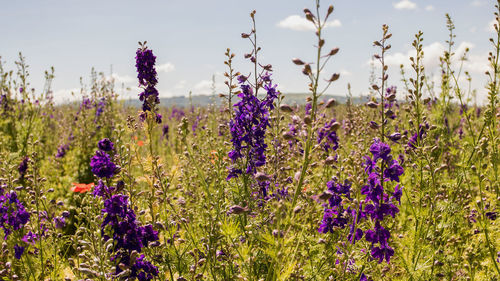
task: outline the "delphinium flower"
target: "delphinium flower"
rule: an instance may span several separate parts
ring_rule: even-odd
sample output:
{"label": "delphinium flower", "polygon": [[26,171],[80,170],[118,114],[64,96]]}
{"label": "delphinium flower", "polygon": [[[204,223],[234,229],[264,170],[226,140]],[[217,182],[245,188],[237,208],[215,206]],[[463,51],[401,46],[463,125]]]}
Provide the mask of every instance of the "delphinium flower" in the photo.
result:
{"label": "delphinium flower", "polygon": [[91,159],[90,165],[93,173],[98,177],[103,178],[110,178],[119,170],[117,166],[112,162],[109,155],[105,152],[101,150],[97,150],[96,153]]}
{"label": "delphinium flower", "polygon": [[155,87],[158,82],[157,77],[157,73],[155,68],[156,56],[154,56],[152,50],[150,50],[145,46],[141,44],[141,48],[138,48],[136,55],[136,66],[138,75],[137,76],[139,83],[143,90],[139,95],[139,99],[143,102],[142,108],[145,113],[148,111],[156,113],[155,119],[157,123],[161,123],[162,119],[161,115],[155,112],[156,111],[156,106],[160,103],[159,94]]}
{"label": "delphinium flower", "polygon": [[96,107],[95,118],[94,123],[97,123],[98,118],[101,116],[104,111],[106,104],[107,104],[105,96],[104,98],[103,96],[97,104],[96,103]]}
{"label": "delphinium flower", "polygon": [[[141,252],[144,247],[148,247],[149,243],[153,242],[158,240],[158,232],[153,229],[152,225],[140,226],[138,224],[134,210],[129,206],[128,196],[118,193],[123,190],[125,185],[123,181],[118,181],[115,186],[108,186],[100,179],[92,194],[96,197],[101,197],[104,202],[104,207],[101,211],[104,217],[101,227],[101,234],[105,240],[113,239],[112,256],[111,261],[116,264],[114,274],[115,275],[122,273],[124,269],[129,269],[130,273],[127,277],[128,280],[151,280],[159,274],[157,267],[144,259],[144,255],[137,257],[136,254]],[[109,166],[113,166],[107,154],[102,150],[112,150],[113,146],[112,142],[106,138],[98,142],[100,150],[96,152],[96,156],[101,155],[106,160],[102,160],[104,169],[96,169],[95,176],[113,178],[114,172],[108,174]]]}
{"label": "delphinium flower", "polygon": [[430,128],[429,124],[426,123],[424,124],[419,125],[419,132],[414,133],[407,143],[407,147],[410,149],[415,149],[420,141],[422,141],[426,134],[426,131]]}
{"label": "delphinium flower", "polygon": [[57,152],[55,156],[55,158],[63,158],[66,154],[69,149],[69,144],[67,143],[65,144],[63,144],[58,147]]}
{"label": "delphinium flower", "polygon": [[338,147],[338,138],[335,131],[340,125],[336,120],[337,119],[333,119],[328,122],[326,122],[324,126],[319,130],[317,138],[317,143],[321,145],[327,154],[330,150],[336,151]]}
{"label": "delphinium flower", "polygon": [[[233,148],[229,153],[229,157],[232,161],[233,165],[230,169],[228,179],[236,177],[243,172],[250,174],[256,174],[257,168],[263,166],[266,162],[266,158],[265,153],[267,146],[265,142],[265,135],[266,131],[269,126],[269,110],[273,110],[273,100],[277,97],[276,86],[269,80],[266,84],[267,96],[261,101],[258,97],[254,95],[251,86],[247,84],[241,84],[241,93],[237,95],[241,100],[234,105],[235,109],[235,116],[230,122],[230,130],[232,138]],[[246,157],[246,163],[245,171],[238,167],[234,166],[238,159],[241,159]],[[241,81],[246,81],[246,79],[239,79]]]}
{"label": "delphinium flower", "polygon": [[0,197],[0,228],[2,228],[4,232],[4,240],[14,231],[16,231],[24,227],[24,225],[28,222],[30,217],[30,213],[26,210],[22,202],[18,198],[16,191],[6,191],[2,190]]}
{"label": "delphinium flower", "polygon": [[114,176],[119,171],[119,167],[116,166],[111,160],[110,156],[105,152],[113,150],[114,145],[108,138],[104,138],[98,142],[98,147],[99,149],[91,159],[90,165],[92,171],[97,177],[102,178],[110,178]]}
{"label": "delphinium flower", "polygon": [[196,130],[198,127],[199,123],[201,119],[200,115],[197,115],[195,120],[192,125],[192,132],[195,137],[196,135]]}
{"label": "delphinium flower", "polygon": [[336,177],[330,181],[327,182],[327,186],[328,190],[325,194],[328,198],[328,202],[325,206],[323,218],[320,225],[318,232],[323,233],[334,232],[335,228],[344,228],[349,221],[350,207],[344,208],[342,202],[344,198],[349,199],[350,201],[351,184],[349,181],[345,180],[343,184],[337,182]]}
{"label": "delphinium flower", "polygon": [[7,95],[6,94],[2,94],[1,96],[0,94],[0,107],[2,110],[2,115],[4,115],[8,114],[10,110],[9,99]]}
{"label": "delphinium flower", "polygon": [[112,151],[114,149],[114,145],[112,141],[108,138],[104,138],[98,142],[98,148],[103,151]]}
{"label": "delphinium flower", "polygon": [[[3,229],[4,235],[4,240],[7,240],[8,237],[13,231],[17,231],[23,228],[28,222],[30,218],[30,214],[25,208],[22,202],[18,199],[16,191],[7,191],[0,187],[0,228]],[[20,246],[17,243],[14,247],[14,255],[16,259],[20,259],[24,251],[24,247]]]}
{"label": "delphinium flower", "polygon": [[185,113],[184,110],[181,109],[174,106],[173,105],[170,117],[170,119],[174,118],[175,119],[178,121],[182,119],[182,117],[185,117]]}
{"label": "delphinium flower", "polygon": [[393,107],[398,105],[396,101],[396,96],[397,90],[396,86],[391,86],[386,89],[385,99],[384,108],[386,117],[394,120],[396,117],[395,113],[392,110]]}
{"label": "delphinium flower", "polygon": [[25,248],[17,244],[14,246],[15,258],[19,260],[20,258],[21,260],[22,255],[24,252]]}
{"label": "delphinium flower", "polygon": [[164,138],[168,140],[169,136],[169,126],[170,125],[166,124],[162,127],[162,138]]}
{"label": "delphinium flower", "polygon": [[158,268],[144,259],[144,255],[134,261],[131,258],[134,252],[140,253],[144,247],[148,247],[149,243],[153,242],[158,240],[158,233],[153,229],[151,225],[139,226],[136,220],[136,216],[132,208],[129,206],[128,197],[121,194],[112,194],[111,192],[119,190],[119,188],[108,188],[102,182],[98,183],[101,187],[100,192],[95,192],[93,196],[101,196],[104,201],[104,208],[102,212],[105,217],[101,226],[104,239],[114,239],[112,251],[113,252],[112,261],[116,263],[114,275],[120,274],[123,270],[123,266],[130,269],[129,281],[137,278],[140,280],[151,280],[158,275]]}
{"label": "delphinium flower", "polygon": [[[389,246],[388,241],[390,237],[390,232],[386,229],[381,224],[386,216],[390,215],[394,218],[399,211],[395,203],[400,202],[403,187],[399,185],[400,177],[404,171],[397,160],[392,159],[391,148],[386,144],[376,138],[370,148],[370,151],[373,158],[365,155],[365,171],[368,176],[367,183],[361,188],[361,193],[366,196],[364,209],[362,210],[363,216],[371,218],[375,223],[375,228],[365,231],[365,237],[366,241],[371,242],[371,256],[381,262],[385,259],[388,263],[395,251]],[[384,185],[387,186],[391,182],[396,183],[393,192],[387,193],[384,189]]]}
{"label": "delphinium flower", "polygon": [[20,175],[21,178],[25,178],[24,177],[26,173],[28,168],[29,158],[28,156],[25,156],[22,160],[18,167],[18,171]]}

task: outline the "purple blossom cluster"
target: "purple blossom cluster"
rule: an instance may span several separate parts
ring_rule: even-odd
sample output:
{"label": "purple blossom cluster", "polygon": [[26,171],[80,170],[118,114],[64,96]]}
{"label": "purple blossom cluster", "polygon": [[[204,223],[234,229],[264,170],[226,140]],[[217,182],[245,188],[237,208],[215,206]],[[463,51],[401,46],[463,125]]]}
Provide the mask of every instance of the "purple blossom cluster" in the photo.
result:
{"label": "purple blossom cluster", "polygon": [[[370,152],[373,157],[365,156],[365,171],[368,176],[367,183],[361,188],[361,194],[366,196],[364,201],[359,204],[359,207],[354,208],[350,207],[343,207],[346,202],[352,206],[352,201],[350,197],[351,187],[351,183],[347,180],[342,184],[337,182],[336,178],[327,183],[328,190],[320,197],[328,198],[328,202],[325,206],[324,214],[318,231],[322,233],[334,232],[336,228],[345,228],[347,224],[351,223],[348,239],[353,244],[364,236],[366,241],[371,243],[371,256],[381,262],[385,260],[389,262],[395,251],[389,246],[388,241],[390,237],[390,232],[381,225],[385,217],[389,215],[393,217],[400,211],[395,204],[399,203],[402,195],[402,186],[399,185],[400,177],[404,171],[397,160],[394,160],[391,154],[391,148],[386,144],[376,138],[370,148]],[[370,218],[374,223],[374,228],[363,231],[359,226],[359,222]],[[384,190],[384,185],[388,185],[391,182],[396,183],[394,191],[389,193]]]}
{"label": "purple blossom cluster", "polygon": [[[152,50],[147,49],[147,47],[142,47],[137,50],[136,55],[136,67],[138,75],[137,76],[140,87],[141,85],[144,91],[139,94],[139,98],[143,103],[142,108],[143,112],[152,111],[156,105],[160,103],[159,97],[159,93],[155,87],[158,82],[157,77],[157,73],[155,69],[156,56],[154,56]],[[157,123],[161,123],[161,115],[155,117]]]}
{"label": "purple blossom cluster", "polygon": [[[365,237],[366,241],[371,242],[371,256],[381,262],[385,259],[388,263],[395,252],[389,245],[388,241],[390,237],[390,232],[386,229],[381,224],[386,216],[390,215],[394,218],[399,211],[398,207],[393,203],[400,202],[402,194],[402,186],[399,185],[400,177],[405,170],[400,166],[398,161],[393,159],[391,155],[391,148],[386,144],[376,138],[370,148],[370,151],[373,157],[365,156],[365,171],[368,176],[367,184],[362,187],[361,193],[366,196],[364,209],[360,215],[367,218],[370,217],[375,223],[374,229],[365,230]],[[396,185],[394,191],[390,194],[385,192],[384,187],[384,183],[388,184],[395,181]],[[380,166],[377,165],[380,159]]]}
{"label": "purple blossom cluster", "polygon": [[[104,217],[101,227],[102,235],[105,240],[114,239],[113,247],[111,250],[114,254],[111,259],[116,265],[114,275],[122,273],[124,266],[130,269],[129,280],[152,280],[159,273],[157,267],[145,260],[143,255],[137,258],[133,258],[133,252],[141,253],[142,249],[151,243],[158,240],[158,232],[153,229],[152,225],[140,226],[138,224],[134,210],[130,207],[127,196],[119,193],[123,189],[125,185],[123,181],[118,181],[115,186],[109,187],[100,179],[98,185],[94,188],[93,195],[101,197],[104,201],[104,207],[101,211]],[[106,177],[111,178],[114,174],[114,172],[107,174],[112,163],[107,155],[103,150],[109,151],[113,149],[113,143],[108,139],[103,139],[98,143],[100,150],[95,154],[106,155],[107,158],[103,165]],[[101,169],[97,169],[96,176],[101,177]]]}
{"label": "purple blossom cluster", "polygon": [[63,158],[66,154],[70,147],[69,143],[65,143],[67,144],[63,144],[58,147],[57,152],[55,156],[55,158]]}
{"label": "purple blossom cluster", "polygon": [[328,202],[325,206],[323,218],[320,225],[318,232],[323,233],[334,232],[335,228],[344,228],[348,224],[350,216],[351,211],[351,207],[345,208],[342,203],[344,197],[350,201],[351,183],[346,179],[343,184],[337,182],[335,178],[327,182],[327,189],[328,187],[327,195],[332,197],[328,198]]}
{"label": "purple blossom cluster", "polygon": [[416,149],[417,146],[420,141],[422,141],[426,134],[426,133],[430,126],[427,124],[421,124],[420,123],[418,132],[415,132],[410,138],[407,144],[407,148],[412,149]]}
{"label": "purple blossom cluster", "polygon": [[395,105],[395,107],[399,107],[396,100],[396,96],[397,90],[396,86],[391,86],[386,89],[386,93],[385,98],[386,102],[384,104],[385,116],[393,120],[397,117],[393,111],[392,109]]}
{"label": "purple blossom cluster", "polygon": [[91,160],[90,164],[92,172],[98,177],[103,178],[110,178],[114,176],[118,171],[119,170],[117,166],[112,162],[109,155],[105,152],[101,150],[97,150],[95,155],[91,158]]}
{"label": "purple blossom cluster", "polygon": [[267,91],[266,97],[262,100],[255,96],[250,85],[243,83],[247,80],[240,77],[237,79],[241,82],[241,93],[237,95],[241,100],[234,105],[235,109],[235,116],[230,122],[230,130],[232,138],[233,148],[229,153],[229,157],[232,161],[233,165],[230,169],[227,180],[236,177],[243,172],[240,168],[233,167],[237,160],[246,157],[247,163],[245,169],[245,173],[250,174],[255,174],[258,167],[263,166],[266,162],[266,158],[265,153],[267,146],[265,142],[265,135],[266,131],[269,126],[269,111],[274,109],[273,103],[277,96],[276,85],[273,85],[269,78],[263,88]]}
{"label": "purple blossom cluster", "polygon": [[28,156],[24,156],[20,164],[18,166],[18,171],[20,175],[21,179],[23,179],[26,173],[28,168],[29,158]]}
{"label": "purple blossom cluster", "polygon": [[178,121],[182,119],[185,115],[185,113],[183,109],[173,106],[172,109],[170,117],[170,119],[174,118],[175,119]]}
{"label": "purple blossom cluster", "polygon": [[97,153],[91,158],[90,166],[92,171],[97,177],[102,178],[110,178],[114,176],[119,170],[119,169],[111,160],[110,156],[105,152],[113,150],[114,144],[107,138],[98,141],[98,146],[99,150],[95,152]]}
{"label": "purple blossom cluster", "polygon": [[114,145],[112,141],[108,138],[104,138],[98,142],[98,148],[102,151],[107,151],[105,152],[112,151],[114,149]]}
{"label": "purple blossom cluster", "polygon": [[336,133],[333,127],[335,126],[334,124],[336,123],[336,119],[333,119],[328,122],[327,121],[323,127],[319,129],[317,139],[317,143],[322,146],[326,153],[328,153],[330,149],[331,150],[335,151],[338,147],[338,138]]}
{"label": "purple blossom cluster", "polygon": [[6,239],[12,232],[23,228],[25,224],[29,221],[30,215],[25,208],[22,202],[20,202],[15,191],[6,192],[1,186],[0,189],[0,228],[2,228],[4,232],[4,239]]}
{"label": "purple blossom cluster", "polygon": [[[17,194],[15,191],[6,192],[3,187],[0,186],[0,228],[3,229],[4,235],[4,240],[7,240],[7,237],[14,231],[20,230],[27,224],[30,218],[30,214],[25,208],[22,202],[18,199]],[[20,259],[23,253],[25,248],[16,244],[14,248],[15,259]]]}

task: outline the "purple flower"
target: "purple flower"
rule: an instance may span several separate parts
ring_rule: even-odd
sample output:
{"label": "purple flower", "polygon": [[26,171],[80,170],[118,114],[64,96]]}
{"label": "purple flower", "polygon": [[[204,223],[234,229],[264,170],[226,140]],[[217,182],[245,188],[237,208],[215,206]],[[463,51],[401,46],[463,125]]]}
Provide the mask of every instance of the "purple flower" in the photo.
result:
{"label": "purple flower", "polygon": [[0,195],[0,226],[4,231],[4,239],[7,239],[8,235],[17,230],[23,228],[25,224],[29,221],[30,215],[26,210],[23,204],[19,200],[15,191],[11,191],[4,194],[5,195]]}
{"label": "purple flower", "polygon": [[305,109],[305,113],[306,115],[310,115],[312,107],[312,105],[309,101],[307,104],[306,102]]}
{"label": "purple flower", "polygon": [[400,176],[403,174],[404,170],[398,163],[399,162],[395,160],[391,160],[389,165],[384,171],[384,177],[393,181],[397,182],[401,181],[399,179],[399,175]]}
{"label": "purple flower", "polygon": [[[147,49],[147,47],[139,48],[136,53],[136,66],[138,75],[139,85],[143,87],[143,92],[139,93],[139,98],[143,103],[142,108],[144,112],[152,110],[156,105],[160,103],[159,97],[159,93],[155,87],[157,83],[157,73],[155,67],[156,57],[153,55],[152,50]],[[157,123],[161,123],[161,115],[156,117]]]}
{"label": "purple flower", "polygon": [[168,124],[165,124],[162,129],[162,137],[165,137],[168,141],[169,126]]}
{"label": "purple flower", "polygon": [[344,184],[338,183],[335,178],[331,181],[327,182],[328,191],[333,195],[328,199],[328,206],[325,207],[323,218],[321,222],[320,226],[318,230],[321,233],[325,233],[329,232],[333,233],[336,227],[340,228],[344,228],[348,224],[350,216],[350,208],[344,209],[342,202],[342,196],[350,200],[350,193],[351,183],[345,179]]}
{"label": "purple flower", "polygon": [[373,155],[373,161],[375,162],[379,159],[381,159],[385,161],[388,160],[388,157],[391,151],[391,148],[386,144],[382,142],[377,139],[375,139],[373,144],[371,145],[370,150],[370,151]]}
{"label": "purple flower", "polygon": [[227,180],[236,177],[243,172],[240,168],[234,167],[238,159],[246,157],[246,162],[245,173],[250,174],[255,174],[258,167],[263,166],[266,162],[266,158],[265,153],[267,146],[265,142],[265,137],[266,131],[269,126],[269,110],[273,108],[273,102],[277,95],[275,88],[277,86],[271,86],[270,82],[266,88],[268,92],[265,99],[261,101],[253,94],[252,88],[248,85],[243,84],[240,86],[242,91],[238,96],[241,100],[234,105],[235,109],[235,116],[230,122],[230,130],[232,138],[233,148],[228,155],[234,165],[230,169]]}
{"label": "purple flower", "polygon": [[25,248],[17,244],[14,246],[15,258],[19,260],[24,252]]}
{"label": "purple flower", "polygon": [[108,138],[104,138],[98,142],[98,148],[102,151],[112,151],[114,149],[114,145],[112,141]]}
{"label": "purple flower", "polygon": [[136,278],[140,281],[152,280],[156,276],[158,276],[159,272],[156,266],[155,266],[148,261],[144,260],[144,255],[142,255],[138,258],[137,258],[136,262],[131,268],[131,273],[129,277],[130,280],[134,280],[134,278]]}
{"label": "purple flower", "polygon": [[64,144],[59,146],[57,152],[55,156],[55,158],[63,158],[66,154],[69,149],[69,144]]}
{"label": "purple flower", "polygon": [[387,262],[388,263],[390,262],[390,258],[394,255],[394,250],[387,244],[385,244],[380,246],[374,247],[372,248],[371,253],[372,257],[379,260],[379,264],[380,263],[385,259]]}
{"label": "purple flower", "polygon": [[155,117],[155,119],[156,123],[161,124],[162,122],[162,115],[158,113],[157,113]]}
{"label": "purple flower", "polygon": [[65,219],[62,215],[61,217],[54,217],[53,222],[54,220],[55,226],[55,228],[60,229],[64,228],[66,224]]}
{"label": "purple flower", "polygon": [[325,152],[327,152],[331,149],[335,151],[338,147],[338,138],[335,131],[332,128],[336,122],[336,119],[333,119],[328,122],[319,130],[317,139],[317,143],[322,145],[323,149],[324,147]]}
{"label": "purple flower", "polygon": [[[362,187],[361,193],[366,196],[364,209],[360,211],[359,215],[364,218],[370,217],[375,223],[375,228],[365,231],[365,237],[366,241],[371,242],[371,254],[374,259],[378,259],[380,264],[385,259],[388,263],[391,257],[395,252],[387,243],[391,233],[380,224],[388,214],[394,218],[399,211],[398,207],[394,204],[394,200],[400,203],[402,192],[402,187],[397,183],[391,197],[384,190],[384,185],[388,185],[391,181],[398,183],[404,171],[397,160],[394,160],[390,154],[391,150],[389,146],[376,138],[371,146],[370,151],[373,156],[373,161],[369,156],[365,156],[365,171],[368,176],[366,184]],[[400,161],[405,160],[400,156]],[[354,232],[352,227],[351,232]]]}
{"label": "purple flower", "polygon": [[25,178],[24,177],[28,168],[28,164],[29,158],[28,156],[25,156],[22,160],[18,167],[19,175],[20,173],[21,178]]}
{"label": "purple flower", "polygon": [[118,167],[112,162],[109,155],[103,151],[98,150],[100,151],[96,151],[96,153],[91,159],[90,165],[92,169],[91,169],[94,174],[98,177],[103,178],[109,178],[113,177],[116,172],[118,171]]}
{"label": "purple flower", "polygon": [[145,86],[149,85],[154,86],[157,84],[157,73],[155,69],[156,56],[154,56],[152,50],[147,49],[148,48],[139,48],[136,52],[136,66],[138,75],[137,76],[140,85]]}

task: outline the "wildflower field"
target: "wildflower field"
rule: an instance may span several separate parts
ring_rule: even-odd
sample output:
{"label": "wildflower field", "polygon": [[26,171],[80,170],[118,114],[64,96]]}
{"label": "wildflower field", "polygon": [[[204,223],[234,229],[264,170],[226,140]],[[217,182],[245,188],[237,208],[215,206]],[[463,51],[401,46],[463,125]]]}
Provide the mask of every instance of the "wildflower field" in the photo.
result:
{"label": "wildflower field", "polygon": [[[298,77],[307,76],[309,92],[302,104],[287,104],[271,65],[261,60],[262,49],[257,38],[257,12],[250,12],[249,29],[240,35],[248,44],[248,50],[225,50],[225,92],[218,94],[208,106],[164,106],[160,101],[154,46],[140,42],[135,55],[139,107],[122,102],[112,81],[93,71],[89,87],[81,91],[78,102],[55,104],[51,87],[55,70],[47,71],[45,88],[31,90],[27,62],[21,54],[14,70],[6,69],[0,60],[0,280],[352,280],[500,280],[500,180],[499,176],[500,122],[500,24],[498,3],[492,10],[495,16],[495,36],[490,41],[485,103],[475,103],[471,89],[458,82],[469,73],[461,67],[468,54],[455,52],[453,19],[447,17],[447,48],[439,59],[440,83],[432,86],[424,66],[423,33],[417,31],[412,42],[415,55],[410,58],[411,71],[401,70],[401,77],[389,77],[385,58],[391,51],[391,27],[383,25],[372,46],[377,67],[367,96],[359,105],[348,92],[345,104],[324,95],[343,75],[325,72],[326,64],[335,69],[336,43],[322,30],[335,9],[316,0],[302,15],[315,26],[315,40],[309,58],[290,58],[290,67],[296,67]],[[253,71],[245,74],[233,66],[234,53],[241,53]],[[389,82],[403,80],[405,87],[395,87]]]}

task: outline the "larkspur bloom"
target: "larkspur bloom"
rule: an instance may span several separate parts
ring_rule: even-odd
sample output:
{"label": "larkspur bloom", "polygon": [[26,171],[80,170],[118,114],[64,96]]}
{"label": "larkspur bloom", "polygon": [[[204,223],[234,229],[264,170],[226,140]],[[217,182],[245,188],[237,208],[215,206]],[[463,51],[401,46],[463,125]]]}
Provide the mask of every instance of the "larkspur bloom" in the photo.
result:
{"label": "larkspur bloom", "polygon": [[63,158],[66,154],[69,149],[69,144],[63,144],[59,146],[57,152],[55,156],[55,158]]}
{"label": "larkspur bloom", "polygon": [[98,142],[98,148],[103,151],[112,151],[114,149],[114,145],[112,141],[108,138],[104,138]]}
{"label": "larkspur bloom", "polygon": [[338,138],[336,132],[332,128],[336,122],[336,119],[333,119],[328,122],[326,122],[324,126],[319,130],[317,138],[317,143],[320,144],[327,153],[331,150],[335,151],[338,147]]}
{"label": "larkspur bloom", "polygon": [[162,129],[162,138],[166,138],[168,141],[169,135],[169,125],[167,124],[165,124]]}
{"label": "larkspur bloom", "polygon": [[[269,81],[264,87],[267,91],[267,95],[262,101],[254,95],[251,86],[244,84],[241,85],[241,93],[237,95],[241,100],[234,105],[235,109],[235,116],[230,122],[230,130],[232,138],[233,148],[228,155],[234,165],[230,169],[228,179],[235,177],[244,172],[248,174],[256,174],[257,168],[263,166],[266,162],[265,152],[267,147],[265,140],[266,131],[269,126],[269,111],[274,108],[273,103],[277,96],[276,86]],[[244,171],[234,166],[238,159],[244,158],[246,156],[247,164]]]}
{"label": "larkspur bloom", "polygon": [[[388,214],[394,218],[399,211],[398,207],[393,203],[396,201],[400,204],[402,192],[402,186],[399,185],[400,177],[404,171],[399,162],[393,159],[391,154],[391,148],[386,144],[376,138],[370,148],[370,151],[373,157],[365,156],[365,171],[368,176],[367,183],[361,188],[361,193],[366,196],[365,202],[365,206],[360,215],[367,218],[371,218],[375,223],[375,228],[365,231],[365,237],[366,241],[371,242],[371,256],[381,262],[385,260],[389,263],[395,251],[387,244],[390,237],[390,231],[386,229],[380,224]],[[384,189],[384,184],[387,185],[391,182],[397,183],[391,197]],[[376,165],[380,162],[380,166]]]}
{"label": "larkspur bloom", "polygon": [[324,210],[324,215],[318,230],[321,234],[322,233],[334,232],[335,228],[344,228],[349,221],[349,216],[350,210],[349,206],[346,210],[342,204],[343,197],[344,198],[350,199],[351,185],[349,181],[345,180],[343,184],[337,182],[335,178],[330,181],[327,184],[328,191],[331,196],[328,200]]}
{"label": "larkspur bloom", "polygon": [[[134,210],[130,207],[127,196],[119,193],[124,189],[125,183],[119,180],[114,187],[109,187],[100,179],[93,192],[94,197],[101,197],[104,202],[104,207],[101,211],[104,217],[101,227],[101,235],[106,240],[113,239],[113,246],[110,250],[113,254],[110,260],[116,264],[114,274],[115,276],[123,272],[122,264],[130,269],[130,273],[127,277],[128,280],[153,280],[159,273],[157,267],[144,259],[144,254],[132,261],[132,256],[134,252],[140,253],[144,247],[148,247],[151,242],[158,241],[158,232],[153,229],[152,225],[139,226]],[[109,156],[104,160],[100,162],[105,162],[105,171],[112,170],[108,168],[112,162],[109,161]],[[109,178],[113,176],[114,172],[109,174],[103,171],[103,175],[110,175]],[[107,156],[103,151],[97,151],[96,154],[100,153]]]}
{"label": "larkspur bloom", "polygon": [[118,171],[118,167],[111,161],[110,156],[106,153],[100,150],[95,152],[97,153],[91,158],[91,160],[90,165],[92,169],[92,171],[97,177],[104,178],[110,178]]}
{"label": "larkspur bloom", "polygon": [[14,231],[16,231],[22,228],[26,225],[30,218],[30,213],[28,213],[23,204],[18,198],[17,194],[14,190],[9,192],[2,191],[0,197],[0,228],[2,228],[4,232],[4,240]]}
{"label": "larkspur bloom", "polygon": [[16,244],[14,247],[15,254],[15,258],[19,260],[20,258],[21,260],[22,255],[24,252],[25,248]]}
{"label": "larkspur bloom", "polygon": [[407,147],[410,149],[416,149],[417,145],[420,141],[422,141],[426,134],[426,132],[429,128],[430,126],[427,124],[423,125],[422,123],[420,126],[419,124],[419,128],[418,132],[414,133],[407,143]]}
{"label": "larkspur bloom", "polygon": [[[145,112],[154,110],[155,106],[160,103],[159,97],[159,93],[155,87],[158,81],[157,78],[157,73],[155,69],[156,56],[154,56],[152,50],[147,49],[147,47],[143,47],[138,49],[136,53],[136,59],[137,77],[139,81],[139,85],[143,88],[143,92],[139,93],[139,98],[143,103],[142,108],[144,113]],[[161,115],[154,116],[157,123],[161,123]]]}
{"label": "larkspur bloom", "polygon": [[22,160],[18,167],[19,175],[20,173],[21,178],[25,178],[24,177],[26,173],[28,168],[29,158],[28,156],[25,156]]}
{"label": "larkspur bloom", "polygon": [[[131,257],[133,251],[141,252],[143,247],[147,247],[150,243],[158,240],[158,232],[154,230],[151,225],[139,226],[136,220],[136,215],[129,205],[127,196],[120,194],[115,194],[111,195],[107,193],[103,193],[104,205],[102,212],[105,216],[101,226],[104,239],[113,239],[114,242],[112,250],[114,254],[111,260],[116,262],[115,275],[123,271],[119,265],[123,264],[131,268],[131,273],[128,277],[131,279],[137,278],[140,280],[151,280],[158,275],[158,269],[149,262],[144,260],[144,254],[132,264]],[[110,230],[110,235],[108,235],[106,229]],[[111,190],[104,186],[103,189]]]}

